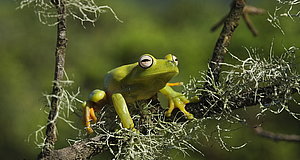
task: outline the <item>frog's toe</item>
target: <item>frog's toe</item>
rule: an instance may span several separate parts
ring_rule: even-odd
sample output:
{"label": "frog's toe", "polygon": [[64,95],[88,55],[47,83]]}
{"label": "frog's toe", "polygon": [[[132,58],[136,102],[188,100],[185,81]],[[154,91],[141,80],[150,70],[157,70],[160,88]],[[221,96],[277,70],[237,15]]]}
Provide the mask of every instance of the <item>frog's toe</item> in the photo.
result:
{"label": "frog's toe", "polygon": [[137,134],[140,134],[140,131],[138,129],[134,128],[132,128],[131,131]]}
{"label": "frog's toe", "polygon": [[188,99],[183,96],[181,98],[180,96],[180,100],[183,104],[184,102],[184,105],[190,102]]}
{"label": "frog's toe", "polygon": [[171,117],[171,112],[167,111],[165,113],[166,118],[167,117]]}
{"label": "frog's toe", "polygon": [[195,96],[193,97],[189,100],[191,103],[196,103],[200,101],[200,98],[197,96]]}
{"label": "frog's toe", "polygon": [[83,102],[82,106],[83,108],[84,121],[85,129],[86,129],[88,133],[92,133],[93,131],[93,129],[91,127],[91,121],[94,120],[92,121],[97,122],[97,118],[95,114],[94,109],[93,107],[89,107],[90,103],[89,105],[89,102]]}
{"label": "frog's toe", "polygon": [[189,113],[187,114],[186,115],[187,119],[191,120],[195,118],[194,117],[193,114]]}
{"label": "frog's toe", "polygon": [[123,121],[122,124],[123,127],[129,129],[133,129],[134,128],[134,124],[132,120],[133,119],[128,119],[130,120]]}
{"label": "frog's toe", "polygon": [[86,127],[87,132],[90,134],[94,132],[92,128],[90,127]]}
{"label": "frog's toe", "polygon": [[132,129],[134,128],[134,123],[131,123],[129,128],[133,128]]}

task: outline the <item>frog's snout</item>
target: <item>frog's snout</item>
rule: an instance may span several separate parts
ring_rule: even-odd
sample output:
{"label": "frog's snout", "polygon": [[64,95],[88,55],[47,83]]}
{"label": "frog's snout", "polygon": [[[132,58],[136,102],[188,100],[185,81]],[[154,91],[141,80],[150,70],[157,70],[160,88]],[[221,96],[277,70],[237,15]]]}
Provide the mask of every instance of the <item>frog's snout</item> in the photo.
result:
{"label": "frog's snout", "polygon": [[175,69],[176,67],[178,71],[177,65],[174,61],[168,60],[167,63],[167,65],[169,69],[174,68]]}

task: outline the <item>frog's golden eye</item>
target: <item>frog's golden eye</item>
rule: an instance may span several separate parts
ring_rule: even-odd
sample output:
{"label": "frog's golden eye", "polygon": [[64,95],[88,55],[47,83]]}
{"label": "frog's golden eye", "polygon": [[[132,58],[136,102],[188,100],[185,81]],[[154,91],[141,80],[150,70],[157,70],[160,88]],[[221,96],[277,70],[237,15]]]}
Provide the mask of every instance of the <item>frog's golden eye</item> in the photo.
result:
{"label": "frog's golden eye", "polygon": [[172,55],[172,60],[176,63],[174,64],[178,65],[178,60],[176,56]]}
{"label": "frog's golden eye", "polygon": [[140,66],[145,69],[151,67],[153,63],[153,58],[151,56],[147,55],[143,55],[143,57],[142,55],[139,61],[139,66]]}

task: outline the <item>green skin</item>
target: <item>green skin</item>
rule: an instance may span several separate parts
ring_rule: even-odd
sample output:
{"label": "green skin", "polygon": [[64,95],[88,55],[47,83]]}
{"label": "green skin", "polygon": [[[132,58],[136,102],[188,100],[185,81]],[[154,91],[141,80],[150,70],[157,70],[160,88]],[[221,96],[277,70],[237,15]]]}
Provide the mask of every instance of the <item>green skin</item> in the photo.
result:
{"label": "green skin", "polygon": [[[175,91],[168,85],[168,81],[180,72],[177,66],[177,61],[176,57],[170,54],[166,55],[164,59],[156,59],[151,55],[145,53],[141,58],[140,61],[135,63],[121,66],[110,71],[106,75],[104,81],[104,90],[94,90],[90,95],[88,101],[83,103],[86,128],[89,133],[92,133],[93,131],[90,125],[91,120],[97,121],[94,111],[99,109],[106,104],[113,104],[114,107],[119,117],[124,128],[134,129],[134,124],[127,107],[127,103],[133,103],[139,100],[149,99],[156,95],[159,92],[166,96],[169,102],[169,108],[165,115],[170,117],[174,108],[179,108],[185,115],[189,119],[193,119],[193,115],[186,111],[184,107],[190,101],[180,93]],[[145,62],[141,59],[144,55],[146,58]],[[151,63],[147,59],[152,59]],[[145,66],[142,65],[145,63]]]}

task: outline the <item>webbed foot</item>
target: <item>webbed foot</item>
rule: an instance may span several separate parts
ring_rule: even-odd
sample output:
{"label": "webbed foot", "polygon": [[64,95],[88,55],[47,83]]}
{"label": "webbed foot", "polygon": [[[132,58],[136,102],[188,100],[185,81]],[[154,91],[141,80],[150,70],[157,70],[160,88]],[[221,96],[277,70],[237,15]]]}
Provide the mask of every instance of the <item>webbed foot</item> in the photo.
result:
{"label": "webbed foot", "polygon": [[178,108],[181,112],[185,113],[184,114],[187,118],[188,119],[194,119],[194,118],[193,114],[192,114],[187,111],[186,112],[185,105],[190,102],[189,101],[186,97],[182,96],[184,95],[180,95],[178,96],[169,98],[169,108],[165,113],[166,116],[169,117],[171,116],[172,111],[176,108]]}

